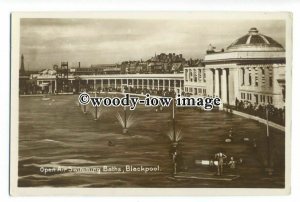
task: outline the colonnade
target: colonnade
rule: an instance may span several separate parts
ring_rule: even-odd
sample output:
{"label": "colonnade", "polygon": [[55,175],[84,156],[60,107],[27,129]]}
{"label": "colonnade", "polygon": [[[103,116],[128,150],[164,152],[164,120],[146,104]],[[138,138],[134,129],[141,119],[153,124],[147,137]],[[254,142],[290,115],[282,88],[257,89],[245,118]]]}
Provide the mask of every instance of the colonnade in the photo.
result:
{"label": "colonnade", "polygon": [[[122,88],[126,86],[139,89],[160,90],[166,90],[170,91],[178,89],[183,89],[184,82],[183,79],[175,78],[177,79],[159,78],[86,78],[76,79],[72,78],[67,82],[71,84],[77,83],[75,87],[79,89],[87,86],[94,89],[115,88],[115,89]],[[57,92],[58,84],[56,79],[40,79],[37,84],[39,85],[47,83],[48,85],[49,93]]]}
{"label": "colonnade", "polygon": [[116,88],[114,89],[120,88],[125,85],[129,87],[153,90],[155,89],[158,90],[173,90],[177,88],[183,89],[183,80],[181,79],[170,79],[158,78],[153,79],[141,78],[137,79],[131,78],[127,79],[121,78],[109,79],[111,78],[102,78],[100,79],[90,79],[80,80],[81,84],[85,85],[93,86],[94,89],[99,88],[103,89],[104,88]]}

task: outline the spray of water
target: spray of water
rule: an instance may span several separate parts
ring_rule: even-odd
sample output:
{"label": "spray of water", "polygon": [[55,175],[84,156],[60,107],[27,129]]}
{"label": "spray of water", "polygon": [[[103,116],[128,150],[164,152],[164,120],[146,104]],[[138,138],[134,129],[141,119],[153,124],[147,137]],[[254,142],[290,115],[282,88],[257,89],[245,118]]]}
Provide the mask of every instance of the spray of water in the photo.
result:
{"label": "spray of water", "polygon": [[89,110],[89,105],[81,105],[80,107],[83,113],[87,113]]}
{"label": "spray of water", "polygon": [[[104,114],[105,110],[104,108],[100,107],[95,108],[94,106],[94,108],[90,108],[89,111],[92,115],[94,118],[98,119]],[[97,114],[97,118],[96,115],[96,113]],[[96,112],[97,109],[97,113]]]}
{"label": "spray of water", "polygon": [[[134,124],[135,120],[134,122],[134,117],[131,113],[126,119],[126,128],[129,128]],[[125,118],[118,112],[117,111],[116,117],[118,121],[122,127],[123,128],[125,128]]]}
{"label": "spray of water", "polygon": [[181,131],[183,130],[181,129],[177,130],[175,132],[175,141],[174,138],[173,132],[171,129],[167,134],[167,135],[172,142],[179,142],[183,137]]}

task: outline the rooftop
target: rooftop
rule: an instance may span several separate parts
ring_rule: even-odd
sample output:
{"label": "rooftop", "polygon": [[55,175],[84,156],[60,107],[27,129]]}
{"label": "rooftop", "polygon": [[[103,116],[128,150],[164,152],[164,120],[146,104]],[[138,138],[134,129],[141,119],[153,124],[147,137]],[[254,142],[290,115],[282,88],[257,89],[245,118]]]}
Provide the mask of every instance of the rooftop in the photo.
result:
{"label": "rooftop", "polygon": [[253,27],[254,28],[250,28],[249,33],[241,37],[236,40],[230,45],[227,47],[226,52],[245,51],[284,51],[284,50],[283,46],[276,41],[270,37],[259,33],[258,29]]}

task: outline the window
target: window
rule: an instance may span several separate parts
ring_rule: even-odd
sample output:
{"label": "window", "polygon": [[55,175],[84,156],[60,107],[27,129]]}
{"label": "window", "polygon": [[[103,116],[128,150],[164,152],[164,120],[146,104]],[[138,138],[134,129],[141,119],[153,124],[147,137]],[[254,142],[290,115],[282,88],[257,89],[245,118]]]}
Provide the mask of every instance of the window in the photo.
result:
{"label": "window", "polygon": [[194,69],[194,82],[197,82],[197,71],[198,70]]}
{"label": "window", "polygon": [[258,95],[256,94],[254,94],[255,99],[255,103],[258,104]]}
{"label": "window", "polygon": [[265,84],[265,70],[266,69],[262,68],[261,82],[261,84],[264,88]]}
{"label": "window", "polygon": [[202,79],[202,73],[201,69],[198,69],[198,81],[201,81]]}
{"label": "window", "polygon": [[245,69],[242,69],[242,85],[246,84],[245,83]]}
{"label": "window", "polygon": [[243,98],[241,99],[246,99],[246,94],[244,93],[242,93],[241,97]]}
{"label": "window", "polygon": [[249,81],[249,85],[251,86],[252,84],[252,80],[251,73],[249,73],[249,79],[248,77]]}
{"label": "window", "polygon": [[259,77],[255,76],[255,86],[258,86],[258,78]]}
{"label": "window", "polygon": [[273,87],[273,82],[272,77],[269,77],[269,87]]}
{"label": "window", "polygon": [[266,96],[268,97],[267,102],[268,100],[268,103],[272,104],[273,102],[272,96]]}

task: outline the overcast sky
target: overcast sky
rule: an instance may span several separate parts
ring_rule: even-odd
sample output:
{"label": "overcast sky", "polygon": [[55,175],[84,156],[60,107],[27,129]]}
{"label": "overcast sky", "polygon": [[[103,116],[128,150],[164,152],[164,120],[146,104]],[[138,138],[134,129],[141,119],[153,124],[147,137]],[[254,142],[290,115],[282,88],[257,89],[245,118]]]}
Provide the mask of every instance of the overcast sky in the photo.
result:
{"label": "overcast sky", "polygon": [[267,35],[273,38],[285,47],[285,21],[256,20],[223,20],[187,20],[133,19],[21,19],[21,30],[20,53],[25,55],[25,69],[38,69],[51,68],[55,64],[60,64],[61,61],[69,61],[70,64],[75,66],[80,61],[83,66],[89,66],[92,64],[100,64],[117,63],[127,60],[132,60],[149,59],[156,53],[170,53],[182,54],[186,59],[193,58],[203,58],[206,50],[210,43],[217,47],[217,49],[225,48],[238,38],[248,33],[249,28],[256,27],[260,33]]}

